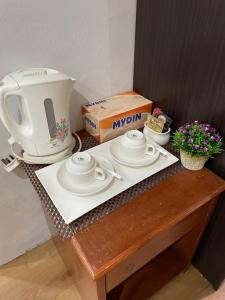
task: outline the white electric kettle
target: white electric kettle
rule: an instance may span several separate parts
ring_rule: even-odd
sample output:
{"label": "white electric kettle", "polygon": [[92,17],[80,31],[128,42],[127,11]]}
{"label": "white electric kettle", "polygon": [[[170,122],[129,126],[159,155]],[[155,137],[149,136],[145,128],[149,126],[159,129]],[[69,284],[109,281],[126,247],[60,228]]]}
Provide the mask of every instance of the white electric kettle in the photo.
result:
{"label": "white electric kettle", "polygon": [[[55,70],[44,68],[32,68],[12,73],[3,78],[0,84],[0,116],[5,126],[12,136],[9,140],[14,156],[29,163],[52,163],[71,155],[75,142],[70,130],[69,108],[71,92],[73,87],[74,79]],[[14,117],[9,105],[9,99],[16,99],[18,108],[19,117],[19,121]],[[14,152],[14,144],[18,143],[24,151],[22,157]]]}

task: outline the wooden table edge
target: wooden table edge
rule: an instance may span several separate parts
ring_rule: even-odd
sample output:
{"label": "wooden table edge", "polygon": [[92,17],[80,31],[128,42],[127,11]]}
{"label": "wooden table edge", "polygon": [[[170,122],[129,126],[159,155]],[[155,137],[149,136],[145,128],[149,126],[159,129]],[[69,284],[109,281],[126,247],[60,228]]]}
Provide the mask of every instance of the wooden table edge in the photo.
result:
{"label": "wooden table edge", "polygon": [[[127,259],[127,258],[138,250],[156,236],[165,230],[165,228],[169,229],[179,222],[185,217],[185,218],[192,214],[196,210],[203,206],[211,199],[217,196],[225,190],[225,181],[217,175],[211,171],[207,169],[207,171],[211,173],[218,178],[221,182],[221,186],[216,189],[211,195],[206,197],[199,203],[198,203],[189,210],[187,210],[183,216],[172,219],[169,224],[160,227],[160,230],[157,230],[146,235],[140,240],[133,244],[124,251],[105,264],[103,264],[100,268],[96,269],[93,268],[86,257],[84,252],[83,252],[78,240],[76,238],[76,234],[71,238],[72,244],[78,256],[88,272],[93,280],[96,280],[100,278],[115,267]],[[151,189],[140,194],[131,201],[134,201],[146,193],[150,193]],[[184,170],[181,170],[173,176]],[[102,218],[107,218],[107,215]]]}

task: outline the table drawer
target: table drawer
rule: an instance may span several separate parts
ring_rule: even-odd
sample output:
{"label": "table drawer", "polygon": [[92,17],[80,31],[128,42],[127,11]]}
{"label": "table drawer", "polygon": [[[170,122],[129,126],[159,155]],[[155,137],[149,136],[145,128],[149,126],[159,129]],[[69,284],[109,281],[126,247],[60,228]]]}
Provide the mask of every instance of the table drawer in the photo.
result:
{"label": "table drawer", "polygon": [[134,273],[155,257],[160,253],[170,246],[190,231],[205,218],[210,206],[206,205],[199,209],[189,216],[169,229],[163,231],[154,238],[148,242],[146,245],[139,249],[127,259],[116,267],[110,271],[106,275],[106,288],[107,292],[111,291],[115,287]]}

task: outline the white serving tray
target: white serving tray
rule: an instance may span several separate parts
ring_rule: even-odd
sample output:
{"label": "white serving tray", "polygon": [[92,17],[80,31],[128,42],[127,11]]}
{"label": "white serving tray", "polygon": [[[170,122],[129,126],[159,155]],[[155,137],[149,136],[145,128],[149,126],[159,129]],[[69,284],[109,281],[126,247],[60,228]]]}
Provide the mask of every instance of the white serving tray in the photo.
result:
{"label": "white serving tray", "polygon": [[[92,155],[98,160],[103,157],[109,159],[113,164],[117,172],[122,176],[123,180],[114,179],[111,185],[106,190],[94,195],[86,197],[79,197],[62,188],[58,183],[56,174],[59,168],[65,161],[62,161],[36,171],[37,176],[47,192],[52,201],[67,224],[68,224],[80,217],[101,204],[127,189],[150,176],[173,164],[179,159],[167,151],[167,156],[165,157],[161,155],[155,163],[146,167],[135,168],[121,165],[113,160],[109,151],[109,146],[111,141],[108,142],[104,143],[87,150]],[[119,136],[115,139],[121,138]]]}

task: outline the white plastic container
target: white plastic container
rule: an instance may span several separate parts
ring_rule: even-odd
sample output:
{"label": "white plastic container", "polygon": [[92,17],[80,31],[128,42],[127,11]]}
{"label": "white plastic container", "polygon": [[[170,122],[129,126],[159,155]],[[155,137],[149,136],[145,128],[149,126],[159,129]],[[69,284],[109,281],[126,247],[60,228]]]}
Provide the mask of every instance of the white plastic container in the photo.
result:
{"label": "white plastic container", "polygon": [[143,132],[145,136],[151,138],[158,144],[162,146],[167,144],[169,142],[170,138],[170,131],[171,131],[170,127],[168,131],[164,133],[160,133],[155,131],[148,127],[146,121],[144,124],[144,128]]}

